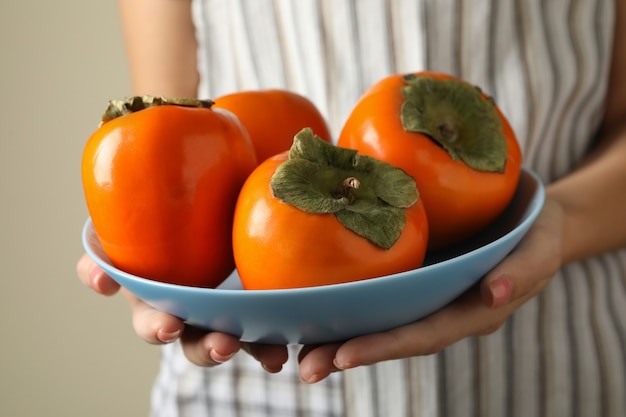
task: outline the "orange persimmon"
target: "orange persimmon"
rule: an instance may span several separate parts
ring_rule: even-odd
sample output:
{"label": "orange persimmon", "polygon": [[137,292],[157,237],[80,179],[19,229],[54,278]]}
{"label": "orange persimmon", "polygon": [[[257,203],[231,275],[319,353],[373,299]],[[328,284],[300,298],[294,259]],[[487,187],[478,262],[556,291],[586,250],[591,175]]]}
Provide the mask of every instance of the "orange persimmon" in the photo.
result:
{"label": "orange persimmon", "polygon": [[340,134],[338,145],[353,149],[401,168],[414,177],[426,208],[430,230],[429,248],[435,250],[450,246],[477,233],[493,221],[506,207],[511,200],[518,184],[522,160],[521,150],[513,130],[493,99],[471,84],[447,74],[427,72],[412,74],[397,74],[384,78],[369,88],[355,105]]}
{"label": "orange persimmon", "polygon": [[233,212],[240,187],[257,164],[249,136],[237,118],[226,110],[211,108],[212,102],[186,99],[168,99],[149,97],[135,97],[130,99],[111,102],[102,124],[87,141],[82,158],[82,178],[88,211],[104,251],[114,266],[126,272],[150,279],[189,286],[216,287],[235,269],[231,241]]}
{"label": "orange persimmon", "polygon": [[245,127],[250,135],[256,154],[259,163],[272,156],[288,150],[292,144],[294,136],[304,128],[311,128],[316,135],[326,141],[331,143],[331,133],[324,117],[312,101],[297,93],[282,89],[266,89],[264,90],[245,90],[221,96],[215,99],[215,107],[228,110],[235,114]]}
{"label": "orange persimmon", "polygon": [[236,206],[233,228],[233,249],[238,272],[245,289],[280,289],[318,286],[367,279],[414,269],[422,265],[425,255],[428,236],[428,226],[423,204],[412,178],[402,170],[349,149],[339,148],[316,137],[307,129],[298,134],[290,151],[271,157],[257,167],[244,184]]}

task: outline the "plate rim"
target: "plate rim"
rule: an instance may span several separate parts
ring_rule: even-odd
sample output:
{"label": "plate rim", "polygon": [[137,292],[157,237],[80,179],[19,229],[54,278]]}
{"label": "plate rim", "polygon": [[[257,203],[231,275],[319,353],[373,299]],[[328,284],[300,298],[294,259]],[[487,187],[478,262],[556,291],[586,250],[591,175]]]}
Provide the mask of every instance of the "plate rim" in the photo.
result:
{"label": "plate rim", "polygon": [[[82,226],[82,244],[88,255],[103,269],[109,269],[125,279],[166,289],[174,287],[180,290],[191,292],[230,294],[235,293],[241,297],[242,289],[212,288],[188,286],[163,282],[137,276],[119,269],[109,261],[102,258],[90,245],[90,236],[98,237],[91,219],[89,216]],[[488,250],[502,241],[523,230],[527,230],[534,221],[542,209],[545,202],[545,187],[539,175],[531,169],[524,166],[521,169],[520,177],[525,174],[531,176],[537,188],[531,199],[533,205],[525,210],[530,210],[522,221],[513,229],[484,245],[448,259],[446,261],[460,262],[469,257],[474,256],[479,252]],[[415,269],[363,280],[312,287],[281,289],[255,290],[243,290],[243,291],[251,296],[273,296],[286,293],[293,294],[304,291],[323,291],[328,288],[332,288],[332,291],[358,283],[362,285],[375,285],[382,280],[397,279],[402,279],[405,275],[418,272],[420,275],[444,267],[443,262],[436,262]]]}

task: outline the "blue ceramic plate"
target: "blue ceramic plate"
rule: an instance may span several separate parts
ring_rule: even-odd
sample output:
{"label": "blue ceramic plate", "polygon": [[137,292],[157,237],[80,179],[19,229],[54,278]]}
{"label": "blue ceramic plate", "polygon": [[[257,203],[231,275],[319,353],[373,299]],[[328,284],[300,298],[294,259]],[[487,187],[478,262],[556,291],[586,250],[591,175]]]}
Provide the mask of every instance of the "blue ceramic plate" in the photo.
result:
{"label": "blue ceramic plate", "polygon": [[342,284],[309,288],[281,290],[240,290],[236,271],[219,289],[207,289],[172,285],[153,281],[128,274],[111,265],[102,250],[90,220],[86,222],[83,231],[83,243],[90,256],[116,281],[138,297],[155,308],[179,317],[190,324],[235,335],[244,341],[284,344],[295,343],[309,344],[343,340],[367,333],[384,331],[425,317],[446,305],[471,287],[513,249],[527,231],[542,208],[544,201],[544,188],[538,176],[524,168],[514,199],[503,215],[490,227],[478,236],[446,253],[429,256],[425,265],[418,269],[378,278]]}

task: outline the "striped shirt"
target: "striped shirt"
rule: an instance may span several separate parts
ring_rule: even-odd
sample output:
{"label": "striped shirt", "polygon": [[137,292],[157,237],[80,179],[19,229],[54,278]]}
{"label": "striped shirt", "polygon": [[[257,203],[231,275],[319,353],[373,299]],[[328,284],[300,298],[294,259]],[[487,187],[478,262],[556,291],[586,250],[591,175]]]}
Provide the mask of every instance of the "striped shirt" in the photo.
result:
{"label": "striped shirt", "polygon": [[[311,98],[328,118],[335,136],[358,98],[367,87],[388,74],[426,70],[447,72],[473,82],[494,98],[514,128],[524,152],[525,163],[549,183],[570,172],[584,158],[600,122],[607,86],[614,21],[613,0],[193,0],[193,14],[199,46],[200,97],[214,97],[244,89],[287,88]],[[626,249],[565,266],[542,293],[523,306],[493,335],[465,339],[434,355],[387,362],[335,374],[312,387],[299,382],[295,346],[283,372],[271,376],[245,354],[239,354],[230,362],[211,369],[197,368],[185,359],[178,344],[164,346],[161,369],[153,390],[153,416],[239,416],[472,417],[487,416],[626,417]]]}

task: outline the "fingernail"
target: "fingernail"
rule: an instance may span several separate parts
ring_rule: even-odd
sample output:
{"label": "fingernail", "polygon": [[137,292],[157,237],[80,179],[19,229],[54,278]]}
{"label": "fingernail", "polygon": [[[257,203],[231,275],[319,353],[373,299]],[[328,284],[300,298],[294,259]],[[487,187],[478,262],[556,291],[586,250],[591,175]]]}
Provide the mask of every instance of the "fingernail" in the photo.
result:
{"label": "fingernail", "polygon": [[102,271],[98,267],[94,267],[90,270],[89,275],[89,282],[90,286],[92,289],[96,289],[96,285],[100,275]]}
{"label": "fingernail", "polygon": [[264,370],[269,373],[277,373],[281,371],[282,370],[282,366],[278,366],[277,368],[272,368],[268,366],[265,364],[261,364]]}
{"label": "fingernail", "polygon": [[302,380],[304,383],[311,384],[315,383],[321,380],[322,379],[320,374],[314,374],[306,378],[302,378]]}
{"label": "fingernail", "polygon": [[209,353],[210,356],[212,360],[213,360],[217,363],[223,363],[229,360],[234,356],[236,352],[231,353],[227,354],[222,354],[213,349],[211,349]]}
{"label": "fingernail", "polygon": [[179,337],[181,333],[181,329],[173,332],[166,332],[160,329],[157,333],[157,338],[162,342],[166,343],[170,343],[176,341]]}
{"label": "fingernail", "polygon": [[347,362],[339,361],[335,358],[333,361],[334,366],[338,369],[341,370],[345,370],[357,367],[359,365],[358,364],[351,362]]}
{"label": "fingernail", "polygon": [[489,286],[489,290],[491,297],[491,308],[497,308],[502,306],[508,302],[512,294],[512,289],[513,285],[509,278],[505,276],[503,276],[493,281]]}

